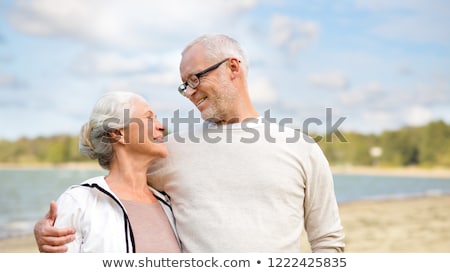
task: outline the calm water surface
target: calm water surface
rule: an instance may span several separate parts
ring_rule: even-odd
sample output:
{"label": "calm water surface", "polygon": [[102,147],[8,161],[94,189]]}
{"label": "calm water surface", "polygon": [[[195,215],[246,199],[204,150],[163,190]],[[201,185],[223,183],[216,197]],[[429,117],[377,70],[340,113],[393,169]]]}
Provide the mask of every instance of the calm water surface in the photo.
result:
{"label": "calm water surface", "polygon": [[[81,169],[15,169],[13,170],[0,170],[0,238],[16,236],[32,233],[32,229],[35,221],[43,217],[48,210],[49,200],[55,200],[70,185],[79,183],[91,177],[106,174],[105,170]],[[339,203],[364,199],[400,198],[414,196],[450,193],[450,178],[395,177],[383,176],[349,175],[335,175],[335,191]]]}

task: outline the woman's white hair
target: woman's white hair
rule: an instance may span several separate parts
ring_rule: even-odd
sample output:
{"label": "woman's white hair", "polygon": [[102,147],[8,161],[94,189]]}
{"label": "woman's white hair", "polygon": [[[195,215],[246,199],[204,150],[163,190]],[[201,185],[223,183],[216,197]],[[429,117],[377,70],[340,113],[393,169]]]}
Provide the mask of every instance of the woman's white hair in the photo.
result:
{"label": "woman's white hair", "polygon": [[[119,91],[105,93],[96,103],[92,111],[88,122],[82,126],[79,139],[79,151],[93,159],[98,159],[99,165],[105,169],[109,169],[111,161],[114,155],[112,145],[116,140],[111,136],[111,132],[124,128],[129,122],[133,109],[133,105],[136,100],[144,100],[141,96],[133,92]],[[125,114],[128,110],[128,115]]]}

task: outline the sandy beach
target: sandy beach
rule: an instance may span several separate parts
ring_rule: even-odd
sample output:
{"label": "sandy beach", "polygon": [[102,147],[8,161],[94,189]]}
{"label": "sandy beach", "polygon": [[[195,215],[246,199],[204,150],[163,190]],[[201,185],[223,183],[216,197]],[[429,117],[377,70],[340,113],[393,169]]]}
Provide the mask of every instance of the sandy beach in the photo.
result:
{"label": "sandy beach", "polygon": [[401,200],[369,201],[348,203],[341,206],[341,216],[346,235],[347,252],[358,253],[376,252],[379,253],[423,253],[450,252],[450,195],[444,196],[433,196],[412,198]]}
{"label": "sandy beach", "polygon": [[[450,195],[443,196],[432,196],[402,199],[397,199],[378,201],[360,201],[341,204],[340,209],[342,221],[346,235],[346,252],[351,253],[427,253],[450,252]],[[24,253],[37,252],[33,235],[31,235],[12,239],[0,240],[0,253]],[[303,252],[310,252],[309,248],[305,243]]]}
{"label": "sandy beach", "polygon": [[346,236],[346,252],[351,253],[429,253],[450,252],[450,195],[438,196],[417,197],[405,199],[395,199],[379,201],[360,201],[342,204],[340,207],[341,218]]}

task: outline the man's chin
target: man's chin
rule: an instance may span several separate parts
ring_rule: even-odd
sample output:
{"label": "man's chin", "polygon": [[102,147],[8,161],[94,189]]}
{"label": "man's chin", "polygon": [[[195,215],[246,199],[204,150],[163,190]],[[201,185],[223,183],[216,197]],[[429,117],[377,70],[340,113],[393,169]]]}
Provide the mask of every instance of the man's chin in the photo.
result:
{"label": "man's chin", "polygon": [[208,109],[203,109],[205,110],[201,111],[201,115],[202,119],[206,121],[207,120],[212,120],[214,119],[214,115],[210,112],[212,111],[208,111]]}

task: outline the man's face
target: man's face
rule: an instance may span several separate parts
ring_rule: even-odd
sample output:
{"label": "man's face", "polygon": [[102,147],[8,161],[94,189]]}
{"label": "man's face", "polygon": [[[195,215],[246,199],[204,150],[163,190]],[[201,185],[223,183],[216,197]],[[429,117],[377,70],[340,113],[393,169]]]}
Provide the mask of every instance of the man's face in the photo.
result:
{"label": "man's face", "polygon": [[[228,79],[228,62],[227,60],[215,69],[199,77],[200,83],[196,88],[187,87],[186,92],[186,96],[197,108],[201,113],[203,119],[205,120],[209,119],[213,121],[227,121],[233,101],[234,87]],[[180,66],[180,73],[183,83],[191,76],[221,61],[221,60],[212,61],[205,60],[201,45],[195,45],[183,54]]]}

